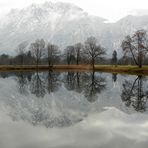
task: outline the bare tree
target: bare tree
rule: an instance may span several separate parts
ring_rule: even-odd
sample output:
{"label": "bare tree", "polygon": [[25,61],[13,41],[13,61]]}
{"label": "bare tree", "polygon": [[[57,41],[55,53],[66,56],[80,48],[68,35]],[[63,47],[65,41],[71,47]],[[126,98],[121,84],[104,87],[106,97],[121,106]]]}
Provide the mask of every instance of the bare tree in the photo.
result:
{"label": "bare tree", "polygon": [[64,54],[68,65],[72,64],[73,62],[74,64],[75,58],[75,50],[74,46],[67,46],[67,47],[64,52],[66,52]]}
{"label": "bare tree", "polygon": [[37,66],[37,68],[41,60],[45,54],[45,41],[42,39],[38,40],[40,39],[36,40],[34,43],[30,44],[32,45],[30,46],[32,55],[35,59],[35,61]]}
{"label": "bare tree", "polygon": [[103,57],[101,56],[105,54],[105,49],[99,45],[97,45],[97,42],[95,37],[89,37],[86,41],[85,43],[84,52],[88,57],[88,59],[89,59],[92,66],[93,66],[93,70],[95,69],[95,65],[94,67],[95,64],[95,61],[98,57],[101,58]]}
{"label": "bare tree", "polygon": [[76,61],[76,64],[79,65],[80,60],[80,56],[83,45],[81,43],[77,43],[76,45],[75,43],[74,49],[75,47],[75,52],[76,56],[75,54]]}
{"label": "bare tree", "polygon": [[132,56],[135,63],[135,64],[139,66],[139,68],[141,68],[143,63],[143,58],[146,54],[148,51],[148,43],[146,35],[146,31],[144,30],[140,30],[136,31],[132,36],[126,36],[124,41],[123,39],[122,45],[121,45],[124,52],[124,56]]}
{"label": "bare tree", "polygon": [[54,45],[55,44],[48,43],[47,48],[47,53],[48,65],[50,66],[54,65],[53,64],[59,57],[60,52],[58,46]]}
{"label": "bare tree", "polygon": [[34,58],[31,54],[31,53],[30,49],[29,51],[27,51],[25,59],[25,64],[29,65],[33,64],[34,60]]}
{"label": "bare tree", "polygon": [[24,57],[26,50],[26,48],[28,44],[26,41],[21,43],[18,45],[16,52],[17,51],[20,61],[21,65],[24,65]]}

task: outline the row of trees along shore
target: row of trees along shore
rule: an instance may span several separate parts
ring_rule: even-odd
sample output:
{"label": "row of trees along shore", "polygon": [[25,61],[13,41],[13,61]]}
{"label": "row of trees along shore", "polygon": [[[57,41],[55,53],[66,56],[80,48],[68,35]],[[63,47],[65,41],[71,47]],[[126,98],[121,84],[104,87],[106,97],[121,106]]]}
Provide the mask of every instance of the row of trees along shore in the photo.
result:
{"label": "row of trees along shore", "polygon": [[121,42],[121,46],[123,51],[123,56],[119,59],[117,59],[117,52],[115,49],[112,54],[112,55],[109,56],[112,58],[105,58],[106,51],[105,48],[98,44],[97,45],[97,41],[95,37],[90,37],[83,43],[85,44],[80,43],[74,44],[76,45],[67,46],[63,52],[60,50],[58,46],[51,43],[47,43],[42,39],[38,39],[34,42],[29,45],[28,44],[27,42],[23,42],[19,44],[16,50],[17,55],[15,56],[10,56],[6,54],[4,54],[0,55],[0,65],[36,65],[38,68],[38,65],[47,65],[51,66],[55,64],[64,64],[71,65],[88,64],[92,65],[93,69],[95,64],[106,65],[127,65],[125,64],[135,65],[139,66],[141,68],[143,64],[148,64],[147,54],[148,52],[148,43],[147,32],[144,30],[137,30],[133,35],[129,36],[129,35],[125,37],[125,39]]}

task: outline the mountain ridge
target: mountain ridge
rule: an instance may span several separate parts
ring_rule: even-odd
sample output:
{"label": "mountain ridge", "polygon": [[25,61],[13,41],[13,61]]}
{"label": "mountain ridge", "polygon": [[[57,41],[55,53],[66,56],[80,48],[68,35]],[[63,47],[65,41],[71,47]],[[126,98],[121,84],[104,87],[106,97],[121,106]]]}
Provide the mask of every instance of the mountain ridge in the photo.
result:
{"label": "mountain ridge", "polygon": [[119,55],[121,54],[121,50],[120,46],[121,42],[125,36],[132,33],[138,29],[144,29],[148,30],[148,20],[147,22],[148,15],[140,16],[134,16],[130,15],[125,17],[114,23],[105,23],[106,19],[96,16],[90,15],[82,9],[73,4],[69,3],[59,2],[54,3],[52,2],[46,2],[42,4],[33,4],[29,6],[22,9],[13,9],[1,20],[0,29],[0,53],[4,52],[8,53],[12,52],[13,53],[17,47],[21,42],[26,41],[30,43],[39,38],[43,38],[47,42],[51,42],[58,45],[62,51],[66,46],[80,42],[84,43],[88,36],[95,36],[100,44],[107,49],[107,54],[111,55],[113,50],[118,50]]}

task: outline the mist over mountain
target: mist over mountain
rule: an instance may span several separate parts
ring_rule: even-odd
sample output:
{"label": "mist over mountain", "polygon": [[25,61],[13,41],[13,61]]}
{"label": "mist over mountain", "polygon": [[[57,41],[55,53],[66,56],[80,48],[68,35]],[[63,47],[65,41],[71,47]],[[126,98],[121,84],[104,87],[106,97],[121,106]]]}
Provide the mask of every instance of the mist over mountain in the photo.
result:
{"label": "mist over mountain", "polygon": [[16,48],[21,42],[26,41],[29,43],[34,42],[36,39],[41,38],[58,45],[62,51],[67,45],[72,45],[78,42],[83,42],[88,38],[86,37],[95,36],[99,43],[107,49],[107,53],[110,57],[113,50],[117,50],[120,56],[121,52],[121,48],[120,46],[121,42],[125,36],[132,33],[138,29],[146,29],[147,31],[148,25],[148,16],[146,12],[144,15],[129,15],[114,23],[105,23],[106,19],[99,17],[90,15],[86,12],[73,4],[60,2],[55,3],[48,2],[41,4],[33,4],[21,10],[17,9],[12,9],[6,16],[1,19],[0,24],[0,53],[14,53]]}

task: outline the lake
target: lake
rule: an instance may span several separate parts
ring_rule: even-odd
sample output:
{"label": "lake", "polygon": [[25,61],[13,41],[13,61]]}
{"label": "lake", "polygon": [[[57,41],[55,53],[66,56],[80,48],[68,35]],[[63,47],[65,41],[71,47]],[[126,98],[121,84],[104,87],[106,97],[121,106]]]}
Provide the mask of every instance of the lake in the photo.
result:
{"label": "lake", "polygon": [[70,72],[72,71],[64,72],[48,71],[46,72],[32,72],[0,73],[0,148],[113,148],[117,147],[124,148],[147,148],[148,142],[147,138],[148,136],[148,78],[145,76],[119,75],[115,74],[94,72]]}

